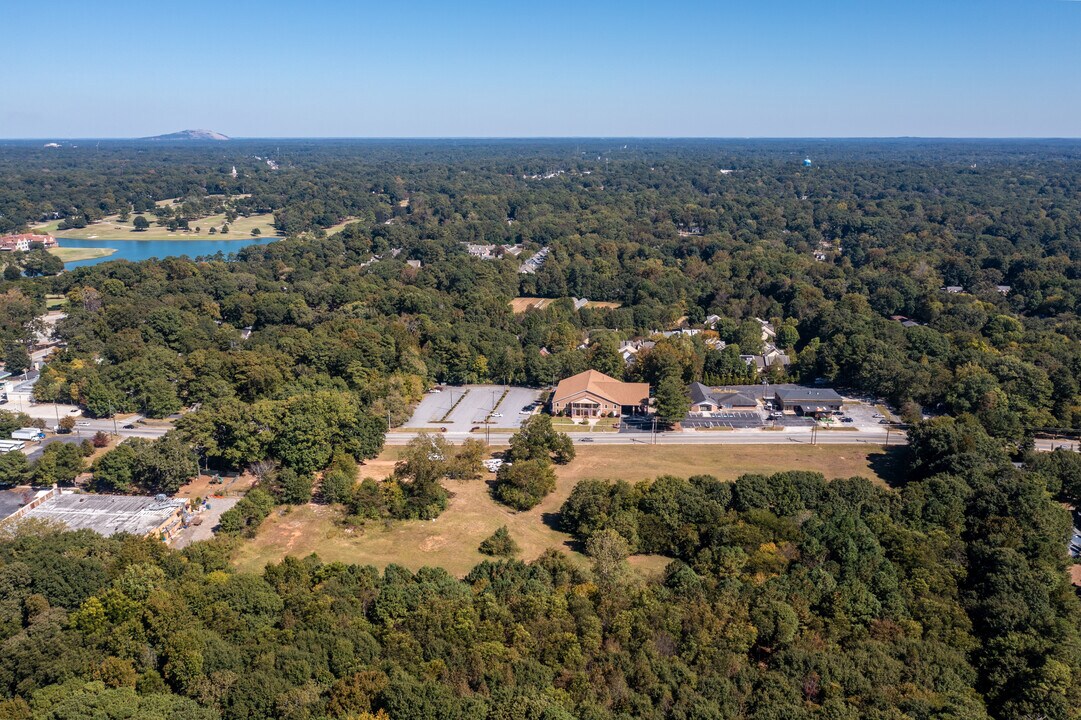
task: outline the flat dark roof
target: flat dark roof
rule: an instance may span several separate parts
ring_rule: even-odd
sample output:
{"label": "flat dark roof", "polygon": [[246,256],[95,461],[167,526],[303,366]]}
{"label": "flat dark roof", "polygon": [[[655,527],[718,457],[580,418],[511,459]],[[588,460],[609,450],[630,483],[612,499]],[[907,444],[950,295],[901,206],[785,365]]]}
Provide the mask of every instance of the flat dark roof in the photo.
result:
{"label": "flat dark roof", "polygon": [[825,388],[810,388],[798,386],[794,387],[778,387],[776,391],[777,398],[785,403],[791,403],[812,405],[826,403],[840,403],[844,400],[838,393],[831,389]]}

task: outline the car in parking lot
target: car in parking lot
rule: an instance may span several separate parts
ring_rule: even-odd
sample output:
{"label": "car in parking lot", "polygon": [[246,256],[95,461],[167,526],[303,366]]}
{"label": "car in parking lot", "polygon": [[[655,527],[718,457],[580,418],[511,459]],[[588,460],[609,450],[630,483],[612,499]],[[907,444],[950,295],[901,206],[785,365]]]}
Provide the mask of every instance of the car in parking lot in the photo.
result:
{"label": "car in parking lot", "polygon": [[850,417],[844,417],[840,419],[842,423],[853,423],[854,419]]}

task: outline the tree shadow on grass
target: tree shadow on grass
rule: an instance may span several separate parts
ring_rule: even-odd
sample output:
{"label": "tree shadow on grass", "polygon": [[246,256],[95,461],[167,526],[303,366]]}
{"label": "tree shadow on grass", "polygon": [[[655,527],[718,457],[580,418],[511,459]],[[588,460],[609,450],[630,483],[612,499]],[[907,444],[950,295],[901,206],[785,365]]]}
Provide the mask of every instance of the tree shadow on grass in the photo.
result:
{"label": "tree shadow on grass", "polygon": [[[568,532],[563,527],[560,513],[556,512],[546,512],[541,514],[541,521],[548,528],[558,532],[564,533]],[[564,546],[573,551],[584,554],[585,550],[584,543],[572,535],[568,539],[563,542]]]}
{"label": "tree shadow on grass", "polygon": [[906,446],[891,446],[868,456],[868,462],[872,470],[891,488],[898,489],[908,482],[908,454]]}

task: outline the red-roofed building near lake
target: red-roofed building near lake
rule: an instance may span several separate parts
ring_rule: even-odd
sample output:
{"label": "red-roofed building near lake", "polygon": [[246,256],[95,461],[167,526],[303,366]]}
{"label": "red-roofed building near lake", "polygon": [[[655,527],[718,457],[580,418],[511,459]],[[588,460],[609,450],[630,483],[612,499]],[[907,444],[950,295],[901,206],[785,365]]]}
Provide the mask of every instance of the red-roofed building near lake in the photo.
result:
{"label": "red-roofed building near lake", "polygon": [[0,237],[0,251],[30,251],[32,243],[40,243],[45,249],[56,247],[57,243],[56,239],[50,235],[34,234],[14,234]]}

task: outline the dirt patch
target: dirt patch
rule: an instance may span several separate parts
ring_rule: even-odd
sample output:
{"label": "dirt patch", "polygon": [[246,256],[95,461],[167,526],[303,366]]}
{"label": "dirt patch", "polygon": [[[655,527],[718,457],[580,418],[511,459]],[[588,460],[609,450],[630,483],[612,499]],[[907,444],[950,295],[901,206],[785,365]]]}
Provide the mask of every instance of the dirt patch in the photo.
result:
{"label": "dirt patch", "polygon": [[252,488],[256,482],[256,478],[248,472],[235,476],[219,476],[211,474],[202,474],[191,482],[181,487],[175,496],[181,498],[236,496],[242,495]]}
{"label": "dirt patch", "polygon": [[421,543],[419,549],[423,552],[432,552],[437,551],[446,546],[447,542],[445,537],[437,535],[426,537]]}

